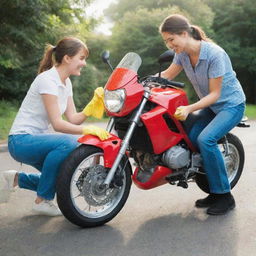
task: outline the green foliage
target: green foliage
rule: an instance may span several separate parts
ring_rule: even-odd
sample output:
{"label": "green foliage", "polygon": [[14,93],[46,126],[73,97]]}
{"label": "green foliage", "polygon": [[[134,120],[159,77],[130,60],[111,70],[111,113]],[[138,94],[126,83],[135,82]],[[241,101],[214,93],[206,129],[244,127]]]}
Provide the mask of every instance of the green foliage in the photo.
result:
{"label": "green foliage", "polygon": [[93,34],[91,33],[88,38],[87,44],[89,49],[90,49],[90,54],[88,59],[88,63],[95,66],[96,69],[98,73],[97,74],[98,86],[104,86],[108,79],[111,73],[111,71],[107,64],[102,61],[101,54],[102,54],[104,50],[108,50],[112,41],[108,36],[100,34]]}
{"label": "green foliage", "polygon": [[[158,71],[158,67],[157,60],[159,55],[166,50],[166,46],[164,44],[158,31],[158,27],[164,17],[166,17],[169,12],[169,9],[157,9],[150,11],[146,9],[138,9],[134,12],[127,12],[120,21],[115,25],[113,29],[113,33],[110,47],[112,60],[113,60],[114,67],[127,52],[133,51],[139,54],[142,58],[143,62],[141,67],[139,71],[140,75],[143,76],[156,73]],[[177,8],[173,7],[173,11],[181,11]]]}
{"label": "green foliage", "polygon": [[12,100],[14,98],[20,101],[24,98],[26,92],[36,75],[37,68],[40,60],[43,54],[45,44],[50,43],[54,45],[61,37],[69,35],[79,36],[83,41],[88,34],[88,30],[96,24],[94,20],[85,19],[83,6],[89,1],[81,0],[11,0],[2,0],[0,11],[0,25],[1,23],[0,38],[0,99]]}
{"label": "green foliage", "polygon": [[255,21],[256,11],[255,0],[248,0],[244,1],[240,0],[221,0],[212,1],[208,0],[206,1],[215,13],[214,21],[212,26],[215,33],[215,40],[226,50],[230,57],[234,68],[247,96],[247,102],[256,104],[256,31]]}
{"label": "green foliage", "polygon": [[0,101],[0,141],[7,138],[10,129],[17,112],[18,109],[15,103],[8,102],[4,101]]}
{"label": "green foliage", "polygon": [[139,1],[133,0],[119,0],[119,1],[111,5],[105,12],[109,17],[115,21],[119,21],[124,16],[126,12],[135,12],[139,9],[143,8],[151,11],[156,9],[160,9],[169,8],[168,16],[174,12],[171,7],[175,6],[184,12],[188,13],[191,19],[191,22],[202,25],[203,29],[207,29],[211,26],[213,17],[213,13],[207,4],[202,0],[178,0],[180,1],[174,0],[143,0]]}
{"label": "green foliage", "polygon": [[256,120],[256,105],[248,104],[246,105],[245,116],[249,117],[248,118],[248,119],[255,120]]}
{"label": "green foliage", "polygon": [[100,86],[102,86],[99,81],[103,78],[101,76],[102,74],[92,65],[87,65],[82,71],[80,76],[78,77],[73,77],[72,80],[74,95],[74,100],[78,111],[81,111],[84,107],[91,99],[93,97],[93,93],[96,88]]}

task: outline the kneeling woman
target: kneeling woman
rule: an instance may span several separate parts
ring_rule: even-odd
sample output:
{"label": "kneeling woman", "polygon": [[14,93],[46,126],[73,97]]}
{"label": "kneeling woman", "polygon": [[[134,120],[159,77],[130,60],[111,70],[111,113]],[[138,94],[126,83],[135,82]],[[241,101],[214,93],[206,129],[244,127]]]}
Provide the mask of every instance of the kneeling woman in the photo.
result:
{"label": "kneeling woman", "polygon": [[[9,136],[8,145],[11,156],[16,160],[22,163],[28,164],[40,171],[40,174],[33,174],[19,173],[16,171],[8,171],[4,172],[4,176],[8,185],[10,190],[17,185],[21,188],[36,191],[37,195],[33,208],[33,210],[39,214],[54,216],[61,215],[60,210],[52,203],[55,193],[56,180],[59,170],[61,164],[64,160],[78,145],[76,134],[92,134],[97,136],[103,140],[108,138],[108,133],[104,130],[95,126],[84,126],[82,124],[88,116],[92,115],[99,118],[102,117],[104,111],[103,98],[103,88],[97,88],[91,101],[82,112],[77,112],[74,104],[72,90],[72,85],[69,77],[72,75],[79,76],[81,70],[86,64],[86,59],[88,56],[88,50],[85,44],[77,38],[67,37],[59,41],[56,46],[48,45],[43,58],[40,64],[38,75],[33,82],[19,110],[12,127]],[[57,133],[51,133],[47,130],[50,124]],[[62,119],[62,115],[66,116],[66,120]]]}

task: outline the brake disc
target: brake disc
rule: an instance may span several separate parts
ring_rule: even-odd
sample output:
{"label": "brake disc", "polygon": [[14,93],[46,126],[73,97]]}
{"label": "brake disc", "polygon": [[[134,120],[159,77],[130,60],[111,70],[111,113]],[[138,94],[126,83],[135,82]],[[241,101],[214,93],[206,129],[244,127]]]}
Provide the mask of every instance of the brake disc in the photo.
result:
{"label": "brake disc", "polygon": [[101,206],[106,204],[110,202],[114,198],[118,191],[118,189],[114,188],[110,188],[106,186],[103,184],[105,179],[107,175],[107,172],[104,166],[99,165],[95,165],[97,166],[90,167],[84,179],[82,189],[82,194],[84,198],[84,199],[89,205],[94,206]]}

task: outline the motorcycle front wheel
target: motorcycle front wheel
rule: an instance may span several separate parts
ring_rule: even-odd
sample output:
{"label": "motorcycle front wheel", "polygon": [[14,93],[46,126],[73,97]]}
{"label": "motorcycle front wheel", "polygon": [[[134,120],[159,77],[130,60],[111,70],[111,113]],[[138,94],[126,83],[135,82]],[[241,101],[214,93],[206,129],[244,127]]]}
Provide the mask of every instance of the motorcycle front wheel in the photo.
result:
{"label": "motorcycle front wheel", "polygon": [[103,183],[107,175],[109,170],[104,167],[104,155],[101,149],[93,146],[81,145],[71,153],[62,165],[57,184],[57,202],[60,209],[64,216],[72,223],[81,227],[93,227],[102,225],[114,218],[123,207],[129,195],[131,184],[131,167],[127,157],[123,158],[117,169],[115,177],[118,175],[118,182],[107,187]]}
{"label": "motorcycle front wheel", "polygon": [[[226,137],[228,144],[228,150],[226,149],[224,145],[225,145],[221,139],[219,143],[218,141],[218,145],[222,153],[227,171],[227,174],[231,189],[236,185],[242,173],[244,164],[244,149],[242,144],[238,137],[233,134],[229,133],[226,136]],[[202,173],[197,173],[195,177],[195,181],[199,188],[203,191],[207,193],[210,193],[209,185],[206,174]]]}

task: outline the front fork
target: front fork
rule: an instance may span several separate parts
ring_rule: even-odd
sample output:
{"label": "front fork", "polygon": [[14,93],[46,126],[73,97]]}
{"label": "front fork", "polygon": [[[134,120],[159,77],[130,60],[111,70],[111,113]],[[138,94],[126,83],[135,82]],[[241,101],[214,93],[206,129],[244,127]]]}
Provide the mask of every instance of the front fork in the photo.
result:
{"label": "front fork", "polygon": [[[140,117],[145,106],[145,105],[147,102],[150,95],[149,91],[145,90],[142,101],[138,110],[135,115],[131,121],[131,124],[127,131],[127,132],[123,141],[122,140],[122,144],[118,154],[104,182],[105,185],[109,186],[122,159],[125,154],[127,149],[129,145],[130,140],[138,123],[139,123]],[[111,131],[111,130],[113,127],[114,122],[112,119],[107,126],[107,131]]]}

